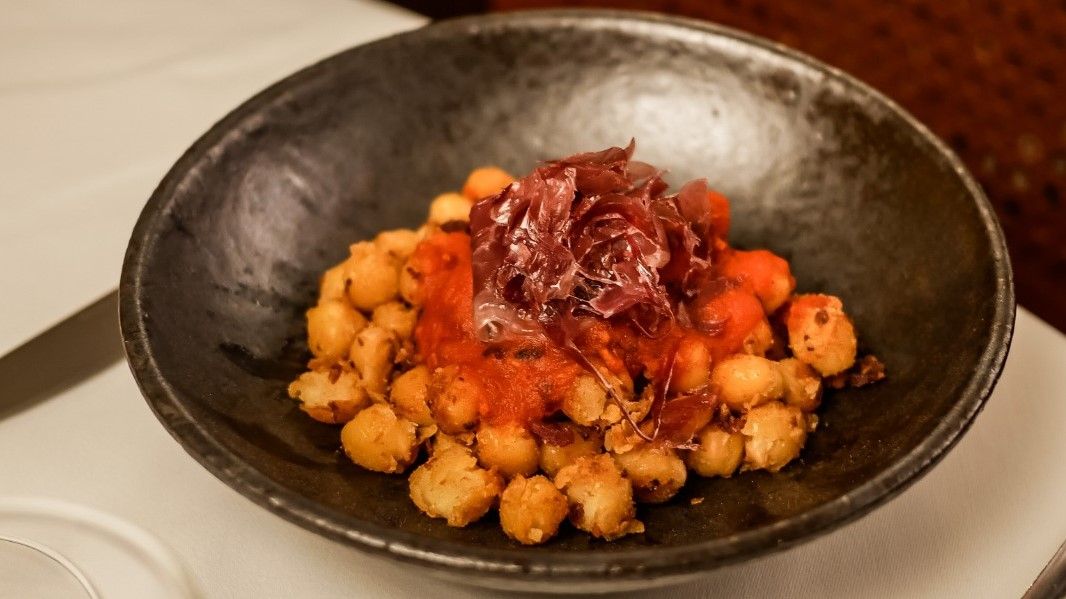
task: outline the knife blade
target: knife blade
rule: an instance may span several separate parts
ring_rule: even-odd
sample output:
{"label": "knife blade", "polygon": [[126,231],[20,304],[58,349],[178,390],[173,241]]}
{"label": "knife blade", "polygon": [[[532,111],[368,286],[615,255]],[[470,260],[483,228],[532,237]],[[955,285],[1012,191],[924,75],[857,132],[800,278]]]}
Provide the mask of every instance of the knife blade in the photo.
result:
{"label": "knife blade", "polygon": [[0,357],[0,421],[29,407],[56,395],[122,359],[124,355],[118,321],[118,291],[113,289],[108,294],[40,334]]}

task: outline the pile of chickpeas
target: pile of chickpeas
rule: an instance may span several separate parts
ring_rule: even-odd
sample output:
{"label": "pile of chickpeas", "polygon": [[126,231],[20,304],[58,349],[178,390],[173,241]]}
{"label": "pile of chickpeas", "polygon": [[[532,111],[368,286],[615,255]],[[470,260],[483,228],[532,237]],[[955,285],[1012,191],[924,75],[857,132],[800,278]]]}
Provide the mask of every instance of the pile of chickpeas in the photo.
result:
{"label": "pile of chickpeas", "polygon": [[564,520],[594,536],[610,540],[645,529],[636,516],[636,503],[667,502],[682,488],[690,471],[703,477],[728,477],[739,471],[764,469],[775,472],[797,457],[818,419],[813,413],[820,403],[824,378],[841,373],[855,364],[855,331],[838,298],[825,295],[793,295],[794,283],[786,268],[755,291],[767,315],[785,306],[786,339],[777,338],[766,319],[743,342],[743,351],[712,365],[705,349],[680,347],[670,389],[680,392],[714,385],[733,426],[724,426],[718,418],[698,432],[686,450],[646,441],[628,423],[644,421],[652,405],[650,386],[638,395],[629,374],[600,369],[619,402],[615,402],[592,373],[579,376],[561,404],[573,442],[562,446],[544,442],[520,424],[494,425],[479,422],[479,383],[448,367],[430,371],[416,356],[413,339],[421,298],[419,274],[408,261],[420,241],[451,221],[467,221],[474,200],[496,193],[513,180],[507,173],[492,167],[474,170],[460,192],[435,197],[423,228],[383,231],[373,240],[352,244],[349,258],[323,273],[317,305],[307,311],[308,344],[313,354],[308,370],[289,385],[289,393],[314,420],[343,426],[340,437],[344,452],[355,464],[373,471],[396,474],[409,470],[424,449],[429,457],[409,475],[410,497],[423,513],[457,527],[467,526],[497,507],[503,532],[521,544],[540,544],[554,536]]}

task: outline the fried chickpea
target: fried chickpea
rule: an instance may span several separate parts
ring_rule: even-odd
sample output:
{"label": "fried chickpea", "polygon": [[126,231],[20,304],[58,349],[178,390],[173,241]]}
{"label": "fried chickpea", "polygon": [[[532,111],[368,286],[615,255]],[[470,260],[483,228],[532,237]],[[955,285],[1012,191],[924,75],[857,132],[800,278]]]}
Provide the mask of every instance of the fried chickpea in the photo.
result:
{"label": "fried chickpea", "polygon": [[398,301],[393,301],[381,305],[373,310],[371,322],[376,325],[394,334],[399,340],[407,340],[412,336],[417,320],[417,312],[413,309]]}
{"label": "fried chickpea", "polygon": [[288,396],[301,402],[300,408],[315,420],[326,423],[337,424],[351,420],[357,412],[370,402],[367,394],[360,384],[356,373],[343,370],[337,365],[330,369],[309,371],[302,374],[288,386]]}
{"label": "fried chickpea", "polygon": [[439,225],[454,221],[469,222],[469,214],[474,202],[470,199],[458,193],[446,193],[438,196],[431,202],[428,215],[428,222]]}
{"label": "fried chickpea", "polygon": [[[571,420],[580,425],[589,426],[604,422],[616,422],[621,419],[622,415],[616,404],[595,375],[591,373],[585,373],[576,378],[570,392],[564,396],[561,409]],[[626,406],[627,411],[631,412],[641,407],[633,401],[633,381],[626,372],[619,374],[599,366],[601,372],[615,394]]]}
{"label": "fried chickpea", "polygon": [[546,442],[542,445],[540,453],[540,468],[551,477],[564,467],[571,464],[581,457],[595,455],[602,452],[603,438],[602,434],[595,429],[579,427],[573,424],[567,423],[565,427],[571,430],[573,441],[566,445],[555,445]]}
{"label": "fried chickpea", "polygon": [[418,365],[413,368],[401,374],[393,380],[389,392],[389,401],[399,415],[420,425],[430,425],[434,423],[427,401],[431,376],[427,367],[423,365]]}
{"label": "fried chickpea", "polygon": [[556,487],[566,496],[569,507],[569,518],[576,527],[598,537],[610,540],[632,533],[644,532],[644,524],[634,518],[636,514],[632,486],[629,480],[624,478],[612,458],[605,454],[582,457],[559,471],[554,480]]}
{"label": "fried chickpea", "polygon": [[687,454],[686,459],[687,466],[700,476],[709,477],[716,476],[729,477],[736,471],[742,460],[743,456],[745,437],[740,433],[730,433],[713,424],[700,429],[695,439],[698,446]]}
{"label": "fried chickpea", "polygon": [[795,357],[811,366],[823,376],[831,376],[850,368],[855,362],[857,342],[853,324],[843,310],[843,305],[840,299],[830,295],[811,294],[796,296],[789,306],[786,321],[790,346]]}
{"label": "fried chickpea", "polygon": [[765,469],[775,473],[797,456],[805,443],[807,432],[807,424],[803,412],[797,407],[785,405],[775,401],[754,408],[746,414],[744,427],[741,431],[745,438],[744,457],[744,470]]}
{"label": "fried chickpea", "polygon": [[608,400],[606,391],[595,376],[591,374],[584,374],[577,377],[570,392],[563,398],[562,409],[564,414],[577,424],[588,426],[595,424],[602,414]]}
{"label": "fried chickpea", "polygon": [[[644,390],[639,398],[626,400],[622,402],[626,412],[634,421],[638,422],[644,419],[650,411],[651,405],[654,400],[654,390],[653,386],[649,385]],[[616,402],[611,401],[605,408],[600,422],[600,426],[608,426],[616,424],[623,421],[623,415],[622,410]]]}
{"label": "fried chickpea", "polygon": [[428,446],[429,454],[433,455],[454,447],[461,448],[468,451],[472,450],[475,439],[474,433],[465,433],[458,435],[450,435],[439,431],[433,435]]}
{"label": "fried chickpea", "polygon": [[743,353],[759,356],[764,356],[773,349],[775,341],[772,328],[767,320],[765,319],[759,321],[743,341],[742,348]]}
{"label": "fried chickpea", "polygon": [[675,358],[673,374],[670,381],[670,390],[676,392],[689,392],[705,386],[709,381],[711,370],[711,357],[707,345],[694,335],[686,335],[679,343]]}
{"label": "fried chickpea", "polygon": [[395,341],[391,333],[380,327],[372,324],[357,333],[349,351],[349,359],[360,376],[362,384],[374,398],[383,399],[393,365],[393,360],[396,350]]}
{"label": "fried chickpea", "polygon": [[399,271],[398,287],[401,298],[410,305],[414,306],[418,306],[422,304],[422,275],[414,266],[409,259]]}
{"label": "fried chickpea", "polygon": [[819,406],[821,398],[822,384],[817,372],[806,364],[794,358],[788,358],[777,363],[785,381],[785,391],[784,398],[786,403],[799,408],[805,412],[812,412]]}
{"label": "fried chickpea", "polygon": [[417,232],[409,229],[394,229],[380,232],[375,238],[374,242],[376,246],[385,252],[398,263],[402,262],[411,256],[421,239]]}
{"label": "fried chickpea", "polygon": [[646,444],[641,444],[627,452],[614,455],[614,459],[633,486],[634,493],[639,501],[646,503],[662,503],[674,496],[684,485],[687,475],[685,464],[674,449]]}
{"label": "fried chickpea", "polygon": [[501,495],[499,509],[501,526],[506,535],[514,540],[527,545],[543,543],[556,534],[560,524],[568,512],[567,500],[551,481],[539,475],[528,478],[518,474],[508,485]]}
{"label": "fried chickpea", "polygon": [[476,435],[476,451],[480,464],[487,468],[494,468],[508,478],[517,475],[529,476],[537,471],[540,456],[537,441],[525,428],[513,424],[495,425],[482,424]]}
{"label": "fried chickpea", "polygon": [[502,478],[496,473],[479,467],[471,451],[461,447],[451,447],[445,450],[437,452],[426,462],[414,470],[409,479],[409,494],[416,506],[430,517],[446,519],[448,526],[463,527],[485,515],[493,506],[503,487]]}
{"label": "fried chickpea", "polygon": [[509,173],[497,167],[480,167],[471,172],[462,188],[462,195],[474,201],[496,194],[515,180]]}
{"label": "fried chickpea", "polygon": [[347,290],[349,282],[346,262],[343,262],[325,271],[320,279],[319,286],[319,295],[318,302],[322,303],[333,300],[340,300],[348,303]]}
{"label": "fried chickpea", "polygon": [[612,425],[606,430],[603,440],[603,445],[605,449],[615,454],[620,454],[630,451],[639,445],[643,441],[640,436],[626,420]]}
{"label": "fried chickpea", "polygon": [[433,373],[429,390],[429,406],[434,419],[442,431],[449,434],[459,434],[474,430],[479,419],[479,408],[484,391],[480,384],[470,377],[459,372],[456,367],[440,368]]}
{"label": "fried chickpea", "polygon": [[396,298],[399,291],[399,271],[397,261],[384,251],[371,242],[360,242],[350,246],[351,256],[346,262],[348,283],[347,290],[349,299],[356,308],[367,311]]}
{"label": "fried chickpea", "polygon": [[375,404],[362,410],[341,429],[341,441],[344,452],[353,462],[369,470],[387,473],[398,473],[404,471],[417,457],[420,441],[417,434],[417,425],[413,422],[397,416],[391,408],[383,404]]}
{"label": "fried chickpea", "polygon": [[739,279],[757,296],[768,314],[772,313],[785,304],[795,288],[795,280],[791,274],[789,265],[787,261],[767,250],[757,250],[747,251],[735,250],[728,253],[726,258],[719,266],[719,273],[723,276]]}
{"label": "fried chickpea", "polygon": [[782,397],[785,391],[784,379],[775,362],[754,355],[737,354],[722,361],[715,367],[710,380],[718,388],[720,399],[733,410],[747,409]]}
{"label": "fried chickpea", "polygon": [[308,342],[310,349],[316,357],[329,362],[340,360],[346,357],[349,348],[358,332],[366,326],[366,319],[345,301],[337,300],[328,300],[306,311]]}

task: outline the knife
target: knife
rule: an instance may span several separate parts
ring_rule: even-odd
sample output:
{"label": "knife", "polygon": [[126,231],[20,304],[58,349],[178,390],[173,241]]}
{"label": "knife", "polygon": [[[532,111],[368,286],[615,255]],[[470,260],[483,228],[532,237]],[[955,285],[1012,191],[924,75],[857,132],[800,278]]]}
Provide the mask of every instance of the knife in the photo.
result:
{"label": "knife", "polygon": [[6,354],[0,357],[0,421],[70,388],[123,358],[123,349],[118,322],[118,291],[114,289],[103,297]]}
{"label": "knife", "polygon": [[1064,542],[1035,580],[1021,599],[1059,599],[1066,596],[1066,542]]}

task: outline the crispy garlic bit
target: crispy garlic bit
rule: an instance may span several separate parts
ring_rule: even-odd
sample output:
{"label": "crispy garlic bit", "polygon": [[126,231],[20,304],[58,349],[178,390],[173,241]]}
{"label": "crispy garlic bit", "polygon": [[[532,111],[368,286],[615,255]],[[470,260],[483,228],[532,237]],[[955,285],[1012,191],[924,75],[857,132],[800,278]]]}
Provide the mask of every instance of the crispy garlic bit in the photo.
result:
{"label": "crispy garlic bit", "polygon": [[327,362],[334,362],[344,358],[357,333],[367,325],[366,318],[353,308],[344,300],[327,300],[310,309],[306,312],[308,344],[313,354],[318,358]]}
{"label": "crispy garlic bit", "polygon": [[723,360],[715,367],[710,380],[719,389],[719,396],[723,403],[735,410],[748,409],[766,402],[781,398],[785,392],[785,383],[777,363],[758,356],[742,354],[737,354]]}
{"label": "crispy garlic bit", "polygon": [[674,496],[683,486],[687,477],[687,471],[684,462],[673,449],[645,444],[641,444],[629,451],[614,456],[615,461],[632,484],[638,500],[645,503],[662,503]]}
{"label": "crispy garlic bit", "polygon": [[800,409],[774,401],[759,406],[747,412],[742,433],[745,438],[744,455],[744,470],[765,469],[775,473],[797,456],[804,445],[807,433],[807,424],[805,416]]}
{"label": "crispy garlic bit", "polygon": [[525,428],[515,425],[492,425],[482,424],[476,435],[477,444],[476,449],[479,461],[485,468],[494,468],[507,477],[519,475],[528,476],[536,472],[539,461],[539,449],[536,439]]}
{"label": "crispy garlic bit", "polygon": [[344,452],[355,463],[369,470],[387,473],[398,473],[404,471],[416,459],[421,441],[418,437],[417,425],[409,420],[399,417],[385,404],[375,404],[359,412],[341,431],[341,441]]}
{"label": "crispy garlic bit", "polygon": [[462,195],[473,201],[497,194],[515,180],[509,173],[497,167],[480,167],[471,172],[462,188]]}
{"label": "crispy garlic bit", "polygon": [[581,457],[595,455],[602,452],[603,436],[597,429],[583,428],[571,423],[562,425],[571,431],[573,441],[566,445],[555,445],[546,442],[541,446],[540,461],[540,469],[550,476],[555,476],[562,468],[571,464]]}
{"label": "crispy garlic bit", "polygon": [[519,475],[513,478],[501,495],[499,512],[502,529],[512,539],[526,545],[543,543],[555,535],[568,510],[567,500],[551,481],[540,475],[528,478]]}
{"label": "crispy garlic bit", "polygon": [[367,394],[361,386],[357,374],[334,365],[331,369],[307,371],[288,386],[288,396],[301,402],[300,408],[315,420],[326,423],[339,424],[351,420],[369,401]]}
{"label": "crispy garlic bit", "polygon": [[399,291],[399,270],[397,261],[375,243],[363,241],[350,246],[351,257],[346,262],[348,283],[347,288],[348,297],[354,307],[369,312],[380,305],[396,298]]}
{"label": "crispy garlic bit", "polygon": [[555,486],[567,496],[570,521],[578,528],[598,537],[610,540],[632,533],[644,532],[644,524],[635,519],[635,507],[632,486],[629,480],[623,477],[614,461],[606,453],[594,456],[579,458],[572,464],[561,469],[555,477]]}
{"label": "crispy garlic bit", "polygon": [[833,296],[817,294],[795,296],[788,309],[786,321],[790,346],[796,358],[811,366],[823,376],[830,376],[848,369],[854,364],[857,350],[857,342],[853,324],[844,312],[841,300]]}
{"label": "crispy garlic bit", "polygon": [[686,458],[687,466],[701,476],[710,477],[716,476],[729,477],[736,471],[741,462],[743,456],[745,437],[740,433],[730,433],[713,424],[705,427],[697,434],[695,440],[698,446],[689,452]]}
{"label": "crispy garlic bit", "polygon": [[493,506],[503,487],[502,478],[496,473],[479,467],[476,459],[468,449],[461,447],[452,447],[435,453],[431,458],[412,473],[409,479],[410,497],[417,507],[429,516],[446,519],[448,526],[463,527],[485,515]]}

